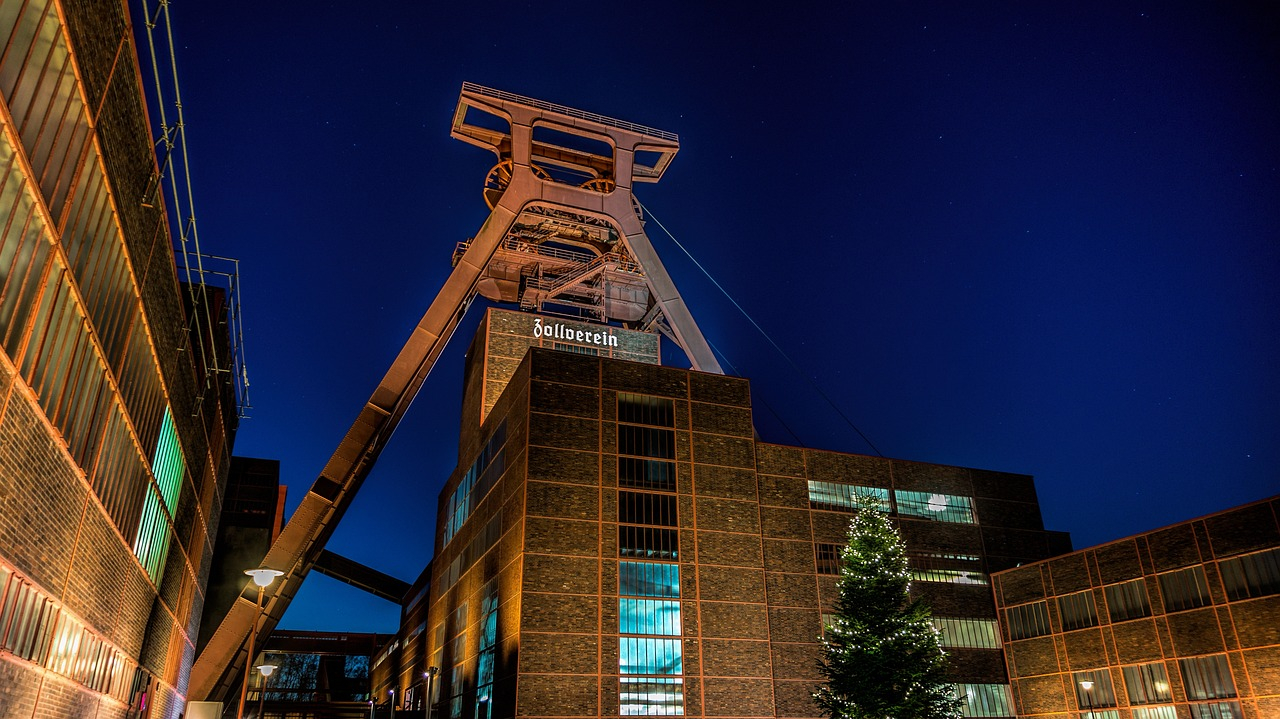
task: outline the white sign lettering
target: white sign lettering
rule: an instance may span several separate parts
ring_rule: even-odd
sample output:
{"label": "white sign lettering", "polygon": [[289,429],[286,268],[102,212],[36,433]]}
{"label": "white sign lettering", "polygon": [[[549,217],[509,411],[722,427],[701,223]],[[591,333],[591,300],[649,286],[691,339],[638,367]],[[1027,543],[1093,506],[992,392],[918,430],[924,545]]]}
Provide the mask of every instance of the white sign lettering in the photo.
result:
{"label": "white sign lettering", "polygon": [[618,347],[618,339],[609,328],[607,332],[594,332],[590,330],[575,329],[560,322],[549,322],[544,326],[542,318],[535,318],[534,327],[534,338],[550,338],[591,344],[609,347]]}

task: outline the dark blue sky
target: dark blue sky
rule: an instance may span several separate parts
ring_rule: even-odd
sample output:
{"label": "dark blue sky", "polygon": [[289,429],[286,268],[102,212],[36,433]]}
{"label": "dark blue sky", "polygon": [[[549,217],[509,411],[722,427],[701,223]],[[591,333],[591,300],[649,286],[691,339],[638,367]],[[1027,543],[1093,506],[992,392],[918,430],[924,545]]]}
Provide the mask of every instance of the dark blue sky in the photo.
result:
{"label": "dark blue sky", "polygon": [[[237,440],[236,454],[278,458],[295,507],[446,277],[453,245],[473,235],[488,214],[480,190],[493,156],[448,137],[449,121],[464,80],[675,131],[683,148],[662,183],[639,187],[638,197],[887,456],[1035,474],[1046,523],[1083,547],[1275,494],[1280,446],[1280,172],[1278,15],[1264,3],[852,3],[832,10],[801,2],[721,10],[692,3],[484,5],[374,2],[173,5],[202,248],[240,259],[253,409]],[[462,353],[480,313],[472,311],[328,547],[410,581],[431,555],[436,495],[455,463]],[[869,448],[651,222],[650,235],[710,341],[753,383],[759,431],[771,441],[858,452]],[[281,626],[391,632],[398,608],[313,573]]]}

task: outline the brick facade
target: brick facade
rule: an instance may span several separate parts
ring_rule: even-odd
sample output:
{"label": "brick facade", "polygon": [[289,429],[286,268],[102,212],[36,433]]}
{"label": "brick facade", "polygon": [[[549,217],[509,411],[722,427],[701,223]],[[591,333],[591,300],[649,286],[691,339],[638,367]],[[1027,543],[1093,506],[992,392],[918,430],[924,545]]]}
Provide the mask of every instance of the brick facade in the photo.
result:
{"label": "brick facade", "polygon": [[6,4],[1,30],[0,151],[4,153],[0,279],[0,581],[0,717],[176,717],[182,713],[234,424],[235,405],[223,406],[221,388],[205,392],[202,367],[196,367],[163,202],[142,200],[157,171],[130,21],[123,3],[32,0]]}
{"label": "brick facade", "polygon": [[[1202,716],[1255,719],[1280,716],[1280,517],[1280,498],[1274,498],[1003,572],[993,576],[993,586],[1003,628],[1013,691],[1021,717],[1059,717],[1094,714],[1098,719],[1132,719]],[[1044,606],[1049,621],[1036,636],[1010,639],[1024,607]],[[1094,625],[1076,628],[1063,613],[1071,597],[1080,597],[1087,592],[1094,606]],[[1215,689],[1195,686],[1208,666],[1228,669],[1230,678]],[[1155,675],[1163,686],[1149,697],[1143,693],[1141,674]],[[1124,609],[1130,602],[1119,594],[1122,587],[1146,599],[1130,613]],[[1110,698],[1099,687],[1077,688],[1080,681],[1104,684],[1111,681]]]}
{"label": "brick facade", "polygon": [[[459,466],[442,493],[435,558],[415,588],[430,587],[407,607],[399,642],[375,659],[375,696],[408,690],[411,701],[398,708],[423,712],[424,669],[439,665],[435,716],[474,715],[478,706],[491,717],[598,717],[627,715],[657,689],[627,690],[630,637],[620,626],[634,620],[621,593],[623,564],[637,565],[630,522],[655,522],[653,532],[670,531],[679,549],[660,566],[678,567],[678,641],[681,714],[696,717],[817,717],[811,694],[817,683],[823,617],[835,601],[836,576],[817,571],[814,549],[822,543],[843,544],[850,512],[815,508],[811,481],[969,496],[977,520],[967,525],[901,517],[896,521],[911,548],[973,557],[977,566],[1003,568],[1049,556],[1067,546],[1064,535],[1043,531],[1031,477],[767,444],[755,441],[747,380],[534,347],[528,350],[482,425],[471,419],[478,385],[467,383]],[[623,483],[619,456],[630,455],[634,420],[619,417],[622,396],[636,395],[671,407],[670,492],[633,491],[635,476]],[[452,537],[446,527],[475,460],[500,425],[506,427],[503,475],[469,509]],[[922,582],[914,586],[948,616],[995,619],[989,586]],[[1001,652],[994,648],[952,649],[955,681],[1002,685],[1006,682]],[[476,686],[484,671],[485,596],[497,586],[496,646],[491,691]],[[662,519],[623,519],[626,512],[669,512],[631,507],[645,497],[675,513]],[[474,376],[484,342],[478,336],[468,356],[467,377]],[[493,521],[501,523],[501,539],[484,539]]]}

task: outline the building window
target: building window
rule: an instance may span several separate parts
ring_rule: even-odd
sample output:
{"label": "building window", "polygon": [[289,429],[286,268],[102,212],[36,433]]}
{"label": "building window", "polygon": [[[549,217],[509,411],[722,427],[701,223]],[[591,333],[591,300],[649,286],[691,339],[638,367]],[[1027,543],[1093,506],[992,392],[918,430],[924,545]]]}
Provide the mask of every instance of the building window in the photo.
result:
{"label": "building window", "polygon": [[1188,700],[1193,701],[1236,697],[1236,690],[1225,654],[1179,659],[1179,666]]}
{"label": "building window", "polygon": [[1280,593],[1280,548],[1263,552],[1234,558],[1219,562],[1219,567],[1228,596],[1232,601]]}
{"label": "building window", "polygon": [[618,521],[622,523],[664,526],[677,526],[677,505],[676,496],[672,494],[658,494],[624,491],[618,491]]}
{"label": "building window", "polygon": [[673,430],[642,426],[618,424],[618,454],[663,459],[675,459],[675,438]]}
{"label": "building window", "polygon": [[636,634],[670,636],[679,636],[681,628],[679,602],[671,600],[639,599],[621,597],[619,601],[619,612],[620,632],[624,634]]}
{"label": "building window", "polygon": [[446,509],[445,520],[444,543],[448,544],[462,526],[471,513],[497,481],[505,470],[505,452],[506,428],[504,419],[498,426],[451,495]]}
{"label": "building window", "polygon": [[1123,673],[1130,705],[1152,704],[1172,701],[1169,683],[1165,666],[1163,662],[1152,663],[1123,667]]}
{"label": "building window", "polygon": [[972,505],[972,500],[968,497],[933,493],[895,490],[894,495],[897,506],[898,515],[902,517],[921,518],[944,522],[972,524],[976,523]]}
{"label": "building window", "polygon": [[1112,622],[1119,622],[1144,617],[1152,615],[1144,579],[1139,578],[1128,582],[1107,586],[1104,590],[1110,616]]}
{"label": "building window", "polygon": [[486,583],[482,591],[481,613],[479,625],[479,651],[477,663],[477,702],[475,710],[475,719],[490,719],[492,708],[492,701],[496,648],[496,638],[498,603],[498,579],[494,578]]}
{"label": "building window", "polygon": [[962,700],[961,715],[965,717],[1014,717],[1009,688],[1007,684],[955,684],[956,695]]}
{"label": "building window", "polygon": [[1163,706],[1143,707],[1134,707],[1132,710],[1133,719],[1178,719],[1175,706],[1170,705]]}
{"label": "building window", "polygon": [[599,356],[600,352],[598,348],[592,347],[555,342],[553,345],[554,350],[590,356]]}
{"label": "building window", "polygon": [[1005,609],[1011,640],[1018,640],[1050,634],[1047,606],[1045,600]]}
{"label": "building window", "polygon": [[662,598],[676,598],[680,597],[679,574],[679,565],[673,564],[650,562],[622,561],[619,564],[619,594],[626,596],[657,597]]}
{"label": "building window", "polygon": [[620,716],[676,716],[683,715],[683,677],[642,677],[622,676],[619,680],[619,706]]}
{"label": "building window", "polygon": [[890,511],[889,493],[887,489],[829,482],[823,482],[808,480],[809,503],[812,509],[839,511],[849,511],[864,508],[873,508],[886,514]]}
{"label": "building window", "polygon": [[1211,601],[1205,574],[1202,566],[1196,565],[1185,569],[1158,575],[1166,612],[1174,612],[1209,605]]}
{"label": "building window", "polygon": [[678,556],[678,532],[674,529],[619,525],[619,557],[677,560]]}
{"label": "building window", "polygon": [[841,552],[844,545],[824,543],[817,543],[815,547],[817,573],[827,575],[840,575],[841,559]]}
{"label": "building window", "polygon": [[676,488],[676,474],[675,463],[670,461],[618,456],[618,482],[620,487],[629,487],[674,492]]}
{"label": "building window", "polygon": [[1074,672],[1073,677],[1078,707],[1085,709],[1113,707],[1117,705],[1113,684],[1109,670],[1105,669],[1099,669],[1090,671]]}
{"label": "building window", "polygon": [[940,642],[943,647],[959,648],[999,649],[1000,645],[997,625],[995,619],[984,619],[933,617],[932,622],[940,634]]}
{"label": "building window", "polygon": [[655,562],[620,561],[619,566],[619,641],[619,709],[621,715],[683,715],[682,650],[679,638],[682,631],[679,600],[679,565]]}
{"label": "building window", "polygon": [[1063,631],[1068,631],[1096,626],[1098,622],[1095,603],[1092,590],[1087,590],[1058,597],[1057,600]]}
{"label": "building window", "polygon": [[623,422],[663,427],[674,427],[674,403],[672,399],[623,392],[619,392],[617,396],[617,418],[619,422]]}
{"label": "building window", "polygon": [[911,581],[959,584],[986,585],[990,582],[983,571],[980,557],[973,555],[942,553],[908,552],[908,559]]}
{"label": "building window", "polygon": [[1239,702],[1231,702],[1216,702],[1200,704],[1190,704],[1189,708],[1192,719],[1244,719]]}

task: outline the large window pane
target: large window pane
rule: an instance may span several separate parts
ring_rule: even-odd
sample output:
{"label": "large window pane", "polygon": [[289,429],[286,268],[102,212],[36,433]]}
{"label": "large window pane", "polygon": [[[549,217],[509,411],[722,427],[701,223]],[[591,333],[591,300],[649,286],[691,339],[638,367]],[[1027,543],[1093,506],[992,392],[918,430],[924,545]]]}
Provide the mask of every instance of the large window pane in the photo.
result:
{"label": "large window pane", "polygon": [[1165,666],[1163,662],[1157,662],[1122,668],[1130,704],[1137,705],[1172,701],[1169,683]]}
{"label": "large window pane", "polygon": [[651,562],[619,561],[619,594],[625,596],[676,598],[680,597],[679,576],[679,566],[674,564]]}
{"label": "large window pane", "polygon": [[642,637],[620,637],[620,673],[638,675],[682,675],[682,657],[680,639],[662,639]]}
{"label": "large window pane", "polygon": [[921,518],[944,522],[972,524],[976,522],[973,511],[972,501],[969,497],[932,493],[895,490],[894,494],[899,516],[917,518]]}
{"label": "large window pane", "polygon": [[635,634],[679,636],[681,632],[680,607],[678,601],[624,598],[619,598],[619,632],[626,634]]}
{"label": "large window pane", "polygon": [[1209,605],[1211,601],[1206,578],[1203,567],[1196,565],[1185,569],[1159,575],[1158,578],[1164,601],[1165,612],[1179,611]]}
{"label": "large window pane", "polygon": [[1105,587],[1105,595],[1112,623],[1148,616],[1152,613],[1144,579],[1136,579],[1131,581]]}

